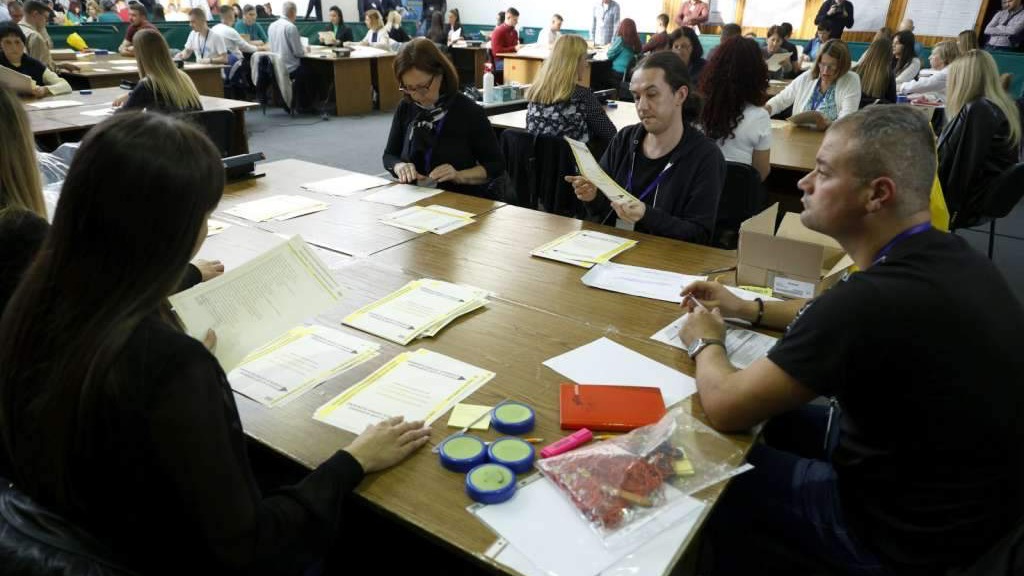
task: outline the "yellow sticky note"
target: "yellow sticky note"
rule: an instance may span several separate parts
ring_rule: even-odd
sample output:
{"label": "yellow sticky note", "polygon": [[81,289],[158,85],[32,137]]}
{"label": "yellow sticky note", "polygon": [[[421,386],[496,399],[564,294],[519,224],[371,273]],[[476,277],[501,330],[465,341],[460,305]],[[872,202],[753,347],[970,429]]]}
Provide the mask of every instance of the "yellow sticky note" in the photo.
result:
{"label": "yellow sticky note", "polygon": [[480,418],[478,422],[472,425],[470,429],[481,430],[487,430],[490,425],[491,416],[489,414],[481,418],[479,417],[491,411],[494,407],[468,404],[457,404],[452,411],[447,425],[450,427],[463,428],[469,425]]}

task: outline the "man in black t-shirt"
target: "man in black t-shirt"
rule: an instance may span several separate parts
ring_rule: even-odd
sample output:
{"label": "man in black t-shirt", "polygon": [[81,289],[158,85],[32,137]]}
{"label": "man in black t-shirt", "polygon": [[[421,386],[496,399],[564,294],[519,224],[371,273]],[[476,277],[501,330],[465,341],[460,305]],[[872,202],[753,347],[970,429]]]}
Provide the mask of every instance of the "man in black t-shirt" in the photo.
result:
{"label": "man in black t-shirt", "polygon": [[[815,170],[801,181],[804,226],[835,238],[861,269],[811,302],[742,302],[717,283],[699,282],[683,289],[691,313],[681,335],[697,365],[697,385],[701,403],[712,426],[723,431],[745,430],[766,419],[765,444],[755,445],[748,458],[755,468],[733,481],[708,525],[715,574],[940,574],[953,567],[970,564],[1022,521],[1024,415],[1024,354],[1020,354],[1019,331],[1024,325],[1024,310],[995,266],[960,239],[930,227],[929,194],[935,171],[934,137],[924,116],[904,106],[870,107],[833,124],[818,151]],[[788,329],[767,357],[740,371],[729,363],[724,348],[724,317],[741,318],[762,325]],[[817,396],[835,397],[841,410],[805,404]],[[694,305],[697,298],[711,313]]]}

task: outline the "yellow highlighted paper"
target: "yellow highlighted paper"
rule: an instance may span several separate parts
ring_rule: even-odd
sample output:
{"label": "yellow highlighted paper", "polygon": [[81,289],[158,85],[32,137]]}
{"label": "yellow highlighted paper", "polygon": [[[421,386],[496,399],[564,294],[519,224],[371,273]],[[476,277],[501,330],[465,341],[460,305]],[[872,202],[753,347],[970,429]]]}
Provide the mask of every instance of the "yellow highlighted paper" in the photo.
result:
{"label": "yellow highlighted paper", "polygon": [[595,264],[606,262],[610,260],[615,256],[637,245],[637,241],[588,230],[579,230],[560,237],[532,251],[531,255],[567,263],[586,268],[590,268]]}

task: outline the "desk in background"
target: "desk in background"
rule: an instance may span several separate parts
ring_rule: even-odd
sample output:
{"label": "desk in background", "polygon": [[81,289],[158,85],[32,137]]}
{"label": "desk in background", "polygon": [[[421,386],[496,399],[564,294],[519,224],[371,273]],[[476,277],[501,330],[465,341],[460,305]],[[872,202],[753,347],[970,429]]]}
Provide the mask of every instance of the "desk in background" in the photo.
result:
{"label": "desk in background", "polygon": [[483,88],[484,65],[487,61],[488,48],[482,46],[474,47],[456,45],[449,48],[449,54],[459,76],[461,85],[471,84],[478,88]]}
{"label": "desk in background", "polygon": [[401,97],[393,71],[396,54],[370,50],[354,49],[351,55],[346,57],[338,57],[327,47],[315,47],[310,53],[303,56],[304,63],[311,66],[322,76],[329,76],[333,87],[336,115],[341,116],[367,114],[373,111],[373,88],[378,90],[380,111],[390,111],[396,108]]}
{"label": "desk in background", "polygon": [[[547,56],[538,54],[502,53],[495,56],[504,59],[504,83],[516,82],[522,84],[533,84]],[[611,64],[610,60],[603,60],[589,59],[590,66],[585,67],[580,84],[590,87],[594,87],[594,81],[607,77],[606,71],[610,70]],[[605,88],[599,86],[594,89]]]}
{"label": "desk in background", "polygon": [[[79,67],[79,72],[61,72],[75,86],[86,86],[92,89],[116,87],[126,80],[133,82],[139,82],[139,74],[135,59],[114,54],[77,59],[71,63]],[[186,63],[184,71],[192,80],[201,95],[223,98],[224,94],[222,73],[223,65]]]}

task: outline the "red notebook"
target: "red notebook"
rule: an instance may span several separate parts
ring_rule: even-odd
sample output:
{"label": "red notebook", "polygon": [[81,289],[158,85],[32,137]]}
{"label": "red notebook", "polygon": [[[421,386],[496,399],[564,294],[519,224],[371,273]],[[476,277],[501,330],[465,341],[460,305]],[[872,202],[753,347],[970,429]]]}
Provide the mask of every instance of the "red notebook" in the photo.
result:
{"label": "red notebook", "polygon": [[658,421],[666,411],[660,388],[648,387],[577,384],[572,383],[562,383],[560,390],[560,428],[569,430],[583,428],[598,431],[629,431]]}

